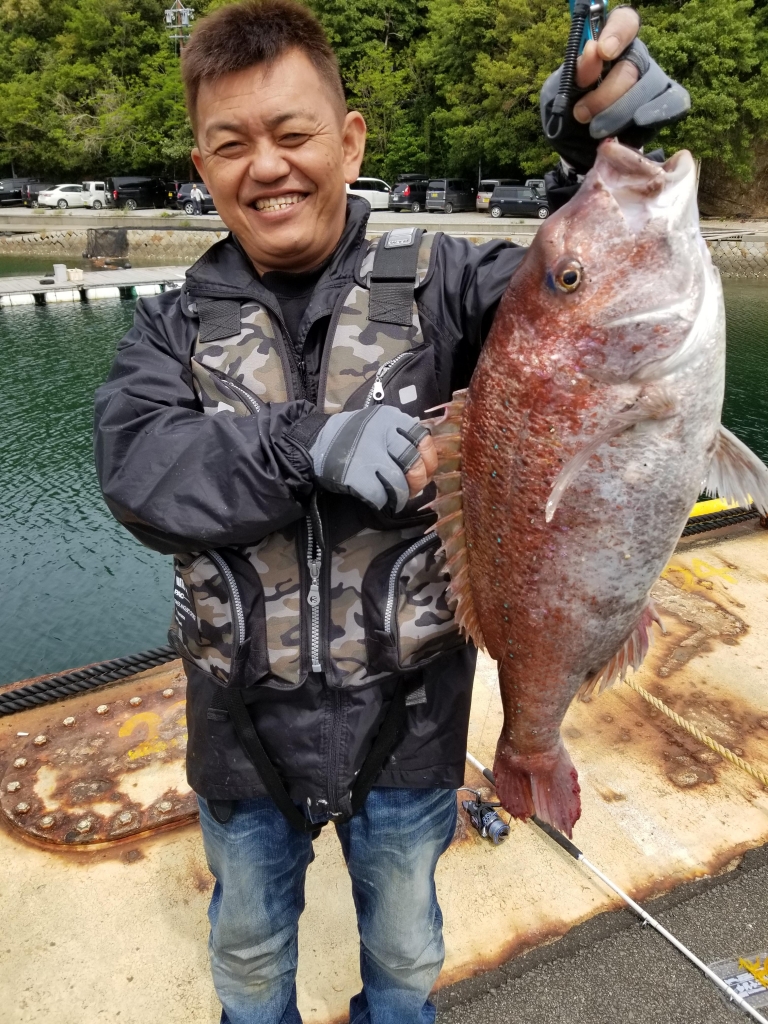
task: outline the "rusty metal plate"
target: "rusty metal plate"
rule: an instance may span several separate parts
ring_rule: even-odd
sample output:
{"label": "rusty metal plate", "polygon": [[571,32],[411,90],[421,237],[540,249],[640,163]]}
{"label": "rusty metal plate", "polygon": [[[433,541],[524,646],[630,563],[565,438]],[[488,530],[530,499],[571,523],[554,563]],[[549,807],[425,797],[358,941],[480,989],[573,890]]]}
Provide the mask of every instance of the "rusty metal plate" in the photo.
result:
{"label": "rusty metal plate", "polygon": [[[75,701],[56,705],[34,713],[35,730],[15,737],[7,750],[6,771],[0,783],[0,809],[9,822],[29,838],[56,845],[79,846],[123,840],[154,829],[177,825],[197,815],[196,799],[185,780],[184,763],[187,740],[184,675],[176,672],[171,686],[167,678],[148,680],[143,685],[121,686],[116,694],[111,688]],[[17,719],[20,726],[27,715],[20,715]]]}

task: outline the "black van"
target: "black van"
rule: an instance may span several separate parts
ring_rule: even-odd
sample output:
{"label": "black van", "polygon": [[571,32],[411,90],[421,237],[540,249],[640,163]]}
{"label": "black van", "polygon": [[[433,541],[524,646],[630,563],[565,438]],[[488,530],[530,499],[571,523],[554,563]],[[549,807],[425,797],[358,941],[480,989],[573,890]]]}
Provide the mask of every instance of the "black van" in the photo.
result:
{"label": "black van", "polygon": [[474,210],[475,206],[476,189],[467,181],[463,179],[447,179],[433,179],[428,182],[426,202],[426,209],[430,212],[440,211],[449,214],[455,211]]}
{"label": "black van", "polygon": [[408,210],[414,213],[418,213],[425,208],[427,189],[429,181],[426,177],[421,177],[417,175],[406,174],[399,177],[390,194],[388,204],[388,209],[399,211]]}
{"label": "black van", "polygon": [[0,205],[14,205],[23,203],[23,189],[29,183],[38,181],[36,178],[16,178],[0,179]]}
{"label": "black van", "polygon": [[490,214],[494,219],[504,216],[527,217],[537,217],[542,220],[547,218],[549,214],[549,205],[547,199],[531,187],[513,187],[497,186],[494,190],[490,200]]}
{"label": "black van", "polygon": [[163,208],[166,202],[168,189],[163,181],[159,178],[144,176],[125,176],[108,178],[106,182],[106,198],[109,206],[131,210],[139,208]]}
{"label": "black van", "polygon": [[54,182],[34,181],[28,182],[22,186],[21,195],[23,205],[27,207],[36,208],[39,206],[38,199],[38,194],[42,191],[54,188],[56,183]]}

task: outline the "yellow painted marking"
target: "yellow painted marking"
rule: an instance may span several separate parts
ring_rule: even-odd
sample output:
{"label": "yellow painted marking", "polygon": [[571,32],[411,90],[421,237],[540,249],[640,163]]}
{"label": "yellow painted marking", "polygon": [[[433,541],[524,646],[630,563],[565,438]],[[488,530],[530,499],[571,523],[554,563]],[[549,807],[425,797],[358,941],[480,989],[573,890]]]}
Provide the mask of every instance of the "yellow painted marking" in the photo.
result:
{"label": "yellow painted marking", "polygon": [[683,565],[671,563],[662,572],[662,577],[672,583],[671,573],[677,573],[683,578],[674,583],[686,592],[693,592],[698,587],[704,586],[706,590],[712,588],[712,582],[711,577],[719,577],[725,582],[735,584],[737,580],[728,569],[715,567],[700,558],[692,558],[690,569]]}
{"label": "yellow painted marking", "polygon": [[144,724],[147,729],[147,737],[134,748],[128,751],[128,756],[131,761],[151,754],[162,752],[167,749],[167,743],[159,737],[159,727],[161,723],[161,716],[155,712],[146,711],[137,714],[128,719],[119,730],[119,737],[131,736],[138,726]]}

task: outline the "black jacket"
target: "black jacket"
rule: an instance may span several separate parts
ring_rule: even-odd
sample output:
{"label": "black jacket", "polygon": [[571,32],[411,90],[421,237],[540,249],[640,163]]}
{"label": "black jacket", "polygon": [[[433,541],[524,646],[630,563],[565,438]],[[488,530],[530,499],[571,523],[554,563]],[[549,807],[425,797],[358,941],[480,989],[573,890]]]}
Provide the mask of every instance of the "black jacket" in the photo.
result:
{"label": "black jacket", "polygon": [[[366,235],[368,205],[350,196],[345,232],[311,299],[299,332],[300,353],[290,355],[294,400],[264,405],[252,416],[204,415],[193,385],[190,361],[198,330],[195,303],[205,298],[260,302],[280,322],[280,308],[232,236],[213,246],[187,273],[186,287],[137,303],[134,326],[121,342],[109,378],[96,395],[96,460],[101,485],[110,510],[139,540],[162,553],[178,555],[203,549],[239,549],[304,519],[313,488],[310,464],[284,435],[313,410],[323,345],[337,298],[352,283]],[[348,690],[319,673],[310,673],[297,688],[252,685],[247,693],[251,713],[262,742],[293,796],[317,821],[341,806],[384,717],[399,677],[388,676],[371,685]],[[464,239],[438,234],[432,248],[430,269],[416,296],[423,335],[434,356],[432,395],[445,402],[455,390],[467,386],[499,300],[525,250],[500,240],[477,246]],[[424,667],[408,680],[411,690],[423,683],[426,699],[409,707],[405,734],[385,766],[377,784],[408,787],[457,786],[462,783],[475,650],[464,645]],[[188,677],[188,776],[191,787],[208,799],[240,799],[264,794],[259,778],[240,747],[227,714],[216,706],[217,681],[193,666],[185,665]]]}

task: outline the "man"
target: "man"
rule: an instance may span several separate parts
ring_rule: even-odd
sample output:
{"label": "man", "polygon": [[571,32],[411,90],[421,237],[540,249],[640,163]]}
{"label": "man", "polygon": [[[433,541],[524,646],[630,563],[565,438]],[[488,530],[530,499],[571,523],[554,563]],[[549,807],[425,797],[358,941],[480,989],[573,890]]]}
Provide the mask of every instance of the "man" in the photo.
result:
{"label": "man", "polygon": [[[196,143],[192,157],[231,233],[190,268],[183,288],[138,304],[134,326],[121,343],[108,381],[96,394],[96,451],[101,485],[113,514],[142,542],[175,558],[175,613],[170,639],[184,660],[188,681],[188,779],[197,794],[207,859],[216,881],[210,908],[210,957],[223,1020],[232,1024],[296,1024],[297,929],[314,835],[325,822],[334,822],[351,878],[360,931],[363,990],[350,1001],[350,1021],[395,1024],[433,1022],[436,1013],[428,997],[443,962],[442,920],[433,885],[435,864],[452,839],[463,772],[475,651],[459,638],[445,596],[446,580],[423,507],[436,466],[435,448],[418,418],[468,382],[501,295],[524,251],[499,240],[476,248],[466,240],[405,227],[372,244],[366,240],[368,204],[344,191],[360,174],[366,127],[360,112],[348,111],[334,56],[315,17],[293,0],[249,0],[222,8],[199,23],[184,53],[183,74]],[[622,98],[620,130],[649,98],[647,89],[634,105],[627,91],[650,71],[671,83],[632,41],[639,21],[630,9],[618,9],[580,61],[578,117],[583,125]],[[562,139],[561,188],[572,188],[595,154],[596,140],[569,114]],[[604,60],[627,53],[596,89]]]}
{"label": "man", "polygon": [[190,196],[193,206],[193,210],[192,215],[199,215],[203,212],[201,206],[203,198],[203,193],[197,183],[193,183],[192,189],[190,191]]}

